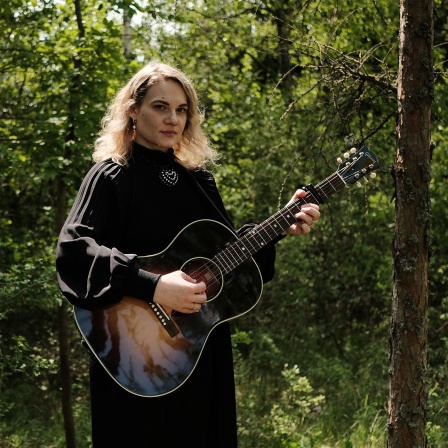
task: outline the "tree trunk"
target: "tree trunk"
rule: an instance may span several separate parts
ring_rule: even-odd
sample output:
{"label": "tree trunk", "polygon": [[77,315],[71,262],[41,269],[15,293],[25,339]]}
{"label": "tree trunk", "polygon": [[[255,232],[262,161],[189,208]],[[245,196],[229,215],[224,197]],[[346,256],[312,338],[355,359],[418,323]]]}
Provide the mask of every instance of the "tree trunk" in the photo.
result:
{"label": "tree trunk", "polygon": [[128,62],[132,60],[132,37],[131,24],[131,20],[128,13],[128,10],[125,8],[123,11],[123,49],[125,58]]}
{"label": "tree trunk", "polygon": [[430,212],[429,186],[430,180],[430,124],[433,93],[433,0],[400,0],[400,38],[398,88],[397,152],[394,167],[396,201],[395,236],[393,249],[394,263],[393,296],[390,336],[390,384],[388,438],[388,448],[426,447],[427,397],[426,385],[427,371],[427,333],[428,283]]}
{"label": "tree trunk", "polygon": [[292,43],[290,36],[291,35],[292,25],[294,22],[294,11],[299,7],[289,0],[284,0],[279,2],[274,2],[272,11],[274,24],[276,25],[278,38],[277,52],[278,62],[278,67],[281,77],[280,89],[284,95],[292,101],[293,97],[292,92],[292,81],[293,75],[291,71],[291,59],[290,54]]}
{"label": "tree trunk", "polygon": [[[70,355],[67,304],[64,298],[58,310],[58,335],[60,363],[61,383],[62,393],[61,400],[66,440],[66,448],[76,448],[75,427],[72,404],[72,379],[70,361]],[[81,77],[80,73],[82,66],[81,56],[75,51],[73,57],[73,69],[72,78],[69,86],[67,110],[67,126],[63,156],[66,160],[74,157],[71,144],[77,140],[75,131],[76,121],[75,113],[80,107],[80,95]],[[56,206],[57,210],[56,223],[57,231],[59,231],[64,223],[67,206],[65,174],[61,174],[61,177],[57,181],[57,189],[58,193]],[[78,37],[81,39],[85,37],[85,30],[83,25],[81,4],[80,0],[75,0],[75,11],[78,30]]]}
{"label": "tree trunk", "polygon": [[60,364],[62,396],[61,398],[62,404],[62,409],[64,420],[64,425],[66,444],[66,448],[76,448],[75,426],[72,405],[72,378],[70,368],[70,354],[67,319],[67,304],[64,299],[58,309],[58,336],[59,342]]}

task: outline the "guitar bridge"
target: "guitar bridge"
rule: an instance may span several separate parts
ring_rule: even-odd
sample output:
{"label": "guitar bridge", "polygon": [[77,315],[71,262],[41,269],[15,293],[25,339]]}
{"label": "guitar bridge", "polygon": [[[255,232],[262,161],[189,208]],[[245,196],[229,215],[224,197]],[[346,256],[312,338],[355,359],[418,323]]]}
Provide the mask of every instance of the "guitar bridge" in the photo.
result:
{"label": "guitar bridge", "polygon": [[180,331],[175,323],[162,307],[157,304],[152,302],[153,303],[149,303],[151,309],[155,315],[159,320],[160,324],[165,328],[171,338],[174,338]]}

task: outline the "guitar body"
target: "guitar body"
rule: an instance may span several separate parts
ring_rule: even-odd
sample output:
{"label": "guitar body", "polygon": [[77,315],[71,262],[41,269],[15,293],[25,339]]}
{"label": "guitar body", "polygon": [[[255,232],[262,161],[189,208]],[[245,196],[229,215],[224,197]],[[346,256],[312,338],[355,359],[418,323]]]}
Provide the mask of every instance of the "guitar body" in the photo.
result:
{"label": "guitar body", "polygon": [[111,306],[92,309],[74,308],[77,325],[90,349],[109,374],[118,384],[131,393],[145,397],[162,396],[180,387],[189,377],[197,364],[210,333],[219,324],[247,313],[258,303],[262,292],[262,279],[257,264],[250,258],[225,273],[221,265],[214,262],[215,256],[237,239],[236,235],[221,223],[209,220],[195,221],[183,229],[165,250],[157,254],[137,258],[137,267],[154,273],[165,274],[180,269],[197,280],[206,282],[208,299],[198,313],[186,314],[175,312],[170,313],[159,306],[126,296],[118,303]]}

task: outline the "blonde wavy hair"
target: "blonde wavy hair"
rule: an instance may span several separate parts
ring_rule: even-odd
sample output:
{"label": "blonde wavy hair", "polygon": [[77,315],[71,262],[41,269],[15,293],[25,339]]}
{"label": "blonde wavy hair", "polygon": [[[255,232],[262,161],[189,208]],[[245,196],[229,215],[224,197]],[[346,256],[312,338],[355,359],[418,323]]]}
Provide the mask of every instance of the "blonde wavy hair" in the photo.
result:
{"label": "blonde wavy hair", "polygon": [[119,91],[109,107],[107,112],[102,121],[102,129],[95,143],[93,158],[96,163],[110,158],[120,165],[127,165],[131,155],[132,147],[133,121],[129,115],[131,107],[140,105],[148,90],[151,86],[164,80],[174,80],[181,85],[187,97],[188,106],[187,121],[183,134],[179,143],[173,148],[176,156],[183,165],[190,169],[194,169],[210,164],[215,164],[218,158],[216,151],[212,148],[201,126],[204,120],[204,116],[199,109],[199,101],[191,80],[182,72],[174,67],[157,61],[152,61],[135,74],[125,86]]}

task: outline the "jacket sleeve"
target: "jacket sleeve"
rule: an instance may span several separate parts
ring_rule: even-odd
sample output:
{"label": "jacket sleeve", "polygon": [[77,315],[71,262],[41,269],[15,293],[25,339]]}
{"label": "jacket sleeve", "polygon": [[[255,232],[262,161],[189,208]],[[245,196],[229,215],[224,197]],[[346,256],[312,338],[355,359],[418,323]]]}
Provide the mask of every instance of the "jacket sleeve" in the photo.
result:
{"label": "jacket sleeve", "polygon": [[69,215],[59,235],[56,253],[56,266],[58,283],[62,293],[74,305],[86,308],[109,305],[118,302],[123,296],[128,295],[149,301],[152,299],[159,276],[139,269],[134,266],[136,255],[123,253],[108,243],[108,235],[113,234],[113,224],[116,220],[116,186],[119,182],[125,168],[113,163],[104,162],[94,166],[84,179]]}

